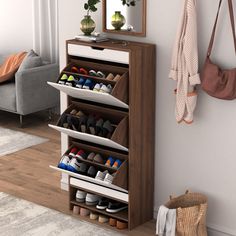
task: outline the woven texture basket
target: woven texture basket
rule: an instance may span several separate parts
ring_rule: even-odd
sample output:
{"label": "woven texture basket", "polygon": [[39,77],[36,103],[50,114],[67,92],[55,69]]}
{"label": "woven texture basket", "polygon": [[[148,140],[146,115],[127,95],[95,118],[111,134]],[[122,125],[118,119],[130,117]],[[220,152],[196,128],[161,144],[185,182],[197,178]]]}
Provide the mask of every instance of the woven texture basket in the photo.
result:
{"label": "woven texture basket", "polygon": [[187,190],[185,194],[178,197],[172,198],[174,197],[170,197],[170,201],[165,204],[166,207],[170,209],[176,209],[177,216],[176,229],[176,236],[207,236],[206,224],[207,202],[207,197],[201,194],[197,193],[191,193]]}

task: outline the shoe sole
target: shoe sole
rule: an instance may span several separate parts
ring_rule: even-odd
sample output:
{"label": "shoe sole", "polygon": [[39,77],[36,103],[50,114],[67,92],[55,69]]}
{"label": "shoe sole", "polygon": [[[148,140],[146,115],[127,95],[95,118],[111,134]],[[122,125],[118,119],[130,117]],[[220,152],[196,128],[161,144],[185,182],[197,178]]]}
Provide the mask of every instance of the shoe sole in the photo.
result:
{"label": "shoe sole", "polygon": [[87,202],[86,200],[85,204],[89,206],[92,206],[97,205],[98,202],[97,201],[95,202]]}
{"label": "shoe sole", "polygon": [[98,206],[97,204],[96,208],[100,210],[104,210],[108,207],[106,206],[107,207]]}
{"label": "shoe sole", "polygon": [[85,199],[80,199],[76,198],[76,201],[80,203],[86,202],[85,201]]}
{"label": "shoe sole", "polygon": [[106,211],[109,213],[117,213],[123,210],[127,209],[127,207],[123,207],[118,209],[112,210],[114,209],[108,209],[107,207]]}

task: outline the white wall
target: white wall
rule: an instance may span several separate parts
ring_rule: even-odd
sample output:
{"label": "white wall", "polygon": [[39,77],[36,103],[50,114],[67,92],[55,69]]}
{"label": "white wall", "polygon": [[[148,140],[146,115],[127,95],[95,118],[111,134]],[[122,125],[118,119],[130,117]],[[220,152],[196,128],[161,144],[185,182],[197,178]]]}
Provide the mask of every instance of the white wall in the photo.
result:
{"label": "white wall", "polygon": [[[157,45],[157,92],[156,144],[155,209],[161,204],[167,201],[169,194],[182,194],[186,189],[202,192],[208,195],[209,199],[208,226],[214,229],[210,232],[210,236],[222,236],[224,232],[236,236],[236,190],[235,186],[236,174],[236,108],[236,101],[221,101],[210,97],[201,91],[199,93],[199,99],[194,124],[189,126],[177,124],[174,118],[174,108],[175,102],[173,92],[176,83],[168,79],[172,47],[175,36],[182,0],[171,1],[159,0],[148,0],[147,34],[147,38],[118,37],[126,39],[149,42]],[[69,5],[67,0],[60,0],[60,36],[61,64],[65,65],[65,40],[70,38],[79,33],[79,25],[84,13],[82,9],[83,1],[71,0]],[[203,64],[216,12],[218,1],[212,0],[198,0],[199,36],[199,46],[201,65]],[[225,6],[222,15],[227,17],[221,17],[224,27],[220,27],[218,36],[217,45],[221,45],[221,49],[215,48],[214,55],[221,61],[222,65],[235,66],[235,58],[230,27]],[[101,28],[101,10],[94,17],[97,21],[99,31]]]}
{"label": "white wall", "polygon": [[22,1],[16,0],[0,0],[0,54],[5,55],[10,53],[14,53],[20,51],[26,51],[32,48],[33,43],[32,22],[32,0],[26,0]]}

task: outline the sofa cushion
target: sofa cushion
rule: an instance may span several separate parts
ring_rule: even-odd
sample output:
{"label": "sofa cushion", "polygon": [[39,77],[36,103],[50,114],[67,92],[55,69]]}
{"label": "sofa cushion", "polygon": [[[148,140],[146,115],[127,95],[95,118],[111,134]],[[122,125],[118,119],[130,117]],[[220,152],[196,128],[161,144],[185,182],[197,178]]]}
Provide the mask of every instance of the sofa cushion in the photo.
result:
{"label": "sofa cushion", "polygon": [[0,85],[0,109],[6,110],[14,112],[16,112],[16,94],[15,83],[11,82],[12,83],[5,83]]}
{"label": "sofa cushion", "polygon": [[28,52],[26,56],[20,66],[18,71],[24,71],[24,70],[33,68],[42,66],[43,65],[43,61],[42,61],[41,57],[32,50],[29,52]]}
{"label": "sofa cushion", "polygon": [[13,79],[15,74],[22,62],[26,55],[26,53],[24,52],[20,53],[18,53],[10,56],[4,61],[2,65],[0,65],[0,83],[2,83],[9,80]]}

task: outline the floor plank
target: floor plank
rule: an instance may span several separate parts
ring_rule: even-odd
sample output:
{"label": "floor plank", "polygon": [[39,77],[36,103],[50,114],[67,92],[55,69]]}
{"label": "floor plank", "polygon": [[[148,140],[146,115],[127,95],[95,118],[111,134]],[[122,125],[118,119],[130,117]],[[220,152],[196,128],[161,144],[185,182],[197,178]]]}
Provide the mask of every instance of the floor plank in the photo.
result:
{"label": "floor plank", "polygon": [[[19,118],[17,115],[0,111],[0,126],[2,127],[24,132],[49,139],[49,141],[45,143],[31,147],[27,149],[19,151],[15,153],[0,157],[0,192],[4,192],[49,208],[51,208],[66,214],[71,214],[68,208],[68,193],[60,189],[60,174],[50,169],[48,165],[56,165],[60,157],[60,137],[59,133],[51,129],[47,125],[48,122],[45,113],[39,113],[27,116],[24,119],[24,128],[19,128]],[[155,226],[154,221],[151,221],[137,228],[130,232],[124,231],[118,231],[124,235],[137,236],[144,236],[155,235],[154,232]],[[57,116],[51,121],[56,123]]]}

